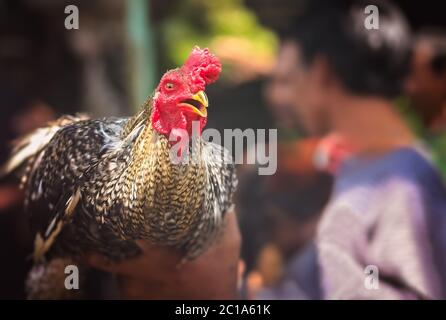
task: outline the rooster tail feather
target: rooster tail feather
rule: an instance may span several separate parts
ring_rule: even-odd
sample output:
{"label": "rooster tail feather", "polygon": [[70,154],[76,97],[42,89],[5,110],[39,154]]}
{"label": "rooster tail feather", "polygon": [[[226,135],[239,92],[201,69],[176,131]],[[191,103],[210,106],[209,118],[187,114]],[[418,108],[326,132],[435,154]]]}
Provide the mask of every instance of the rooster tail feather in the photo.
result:
{"label": "rooster tail feather", "polygon": [[8,175],[19,168],[28,161],[40,153],[51,140],[59,129],[67,125],[80,121],[88,119],[85,115],[80,114],[76,116],[65,116],[51,122],[45,127],[37,129],[31,133],[20,138],[15,141],[11,156],[4,166],[0,168],[0,176]]}

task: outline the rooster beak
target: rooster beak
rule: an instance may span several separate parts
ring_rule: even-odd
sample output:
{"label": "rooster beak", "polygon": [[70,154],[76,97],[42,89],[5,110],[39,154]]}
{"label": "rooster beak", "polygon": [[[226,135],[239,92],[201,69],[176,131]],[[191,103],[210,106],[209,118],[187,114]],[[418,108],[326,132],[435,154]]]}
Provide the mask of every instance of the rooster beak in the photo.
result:
{"label": "rooster beak", "polygon": [[207,108],[209,104],[207,96],[204,91],[200,91],[191,98],[199,102],[206,108]]}
{"label": "rooster beak", "polygon": [[209,105],[208,99],[204,91],[199,91],[198,93],[194,94],[191,98],[186,100],[179,104],[181,105],[179,106],[186,107],[195,113],[202,117],[207,117],[207,109]]}

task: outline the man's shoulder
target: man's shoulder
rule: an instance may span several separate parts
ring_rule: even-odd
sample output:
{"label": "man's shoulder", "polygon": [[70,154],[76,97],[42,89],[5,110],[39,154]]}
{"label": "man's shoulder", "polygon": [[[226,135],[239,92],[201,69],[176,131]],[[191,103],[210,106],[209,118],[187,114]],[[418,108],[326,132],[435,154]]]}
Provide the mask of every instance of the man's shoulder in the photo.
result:
{"label": "man's shoulder", "polygon": [[404,205],[418,207],[423,207],[428,202],[440,207],[446,207],[446,191],[440,175],[428,160],[417,151],[409,148],[398,150],[373,161],[361,161],[345,166],[336,180],[333,196],[325,212],[329,215],[348,215],[350,220],[354,217],[367,225],[372,224],[380,214],[390,208],[396,212],[410,211],[409,206],[405,209],[397,207]]}
{"label": "man's shoulder", "polygon": [[401,148],[373,160],[361,160],[355,159],[351,164],[347,163],[336,180],[336,192],[343,193],[351,189],[356,189],[362,187],[370,191],[378,191],[384,184],[393,183],[411,186],[418,186],[421,188],[434,188],[440,190],[444,189],[443,182],[440,174],[424,153],[414,148]]}

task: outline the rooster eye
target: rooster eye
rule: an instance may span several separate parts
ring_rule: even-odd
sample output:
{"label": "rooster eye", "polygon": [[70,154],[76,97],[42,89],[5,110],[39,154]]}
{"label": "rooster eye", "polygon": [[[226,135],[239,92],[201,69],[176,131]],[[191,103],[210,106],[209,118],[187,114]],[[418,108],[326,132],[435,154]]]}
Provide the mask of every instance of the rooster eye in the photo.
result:
{"label": "rooster eye", "polygon": [[170,82],[169,82],[165,84],[165,88],[168,90],[170,90],[174,89],[174,84]]}

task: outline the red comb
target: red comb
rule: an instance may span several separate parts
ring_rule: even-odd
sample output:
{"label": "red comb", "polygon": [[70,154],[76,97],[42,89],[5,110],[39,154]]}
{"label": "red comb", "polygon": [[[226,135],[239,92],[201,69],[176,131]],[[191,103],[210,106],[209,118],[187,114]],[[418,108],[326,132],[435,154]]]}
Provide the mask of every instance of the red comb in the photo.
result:
{"label": "red comb", "polygon": [[219,60],[215,55],[211,54],[207,48],[201,49],[198,47],[194,47],[183,67],[189,73],[190,73],[195,84],[202,90],[204,90],[204,86],[211,83],[215,82],[218,78],[221,71],[221,64]]}

